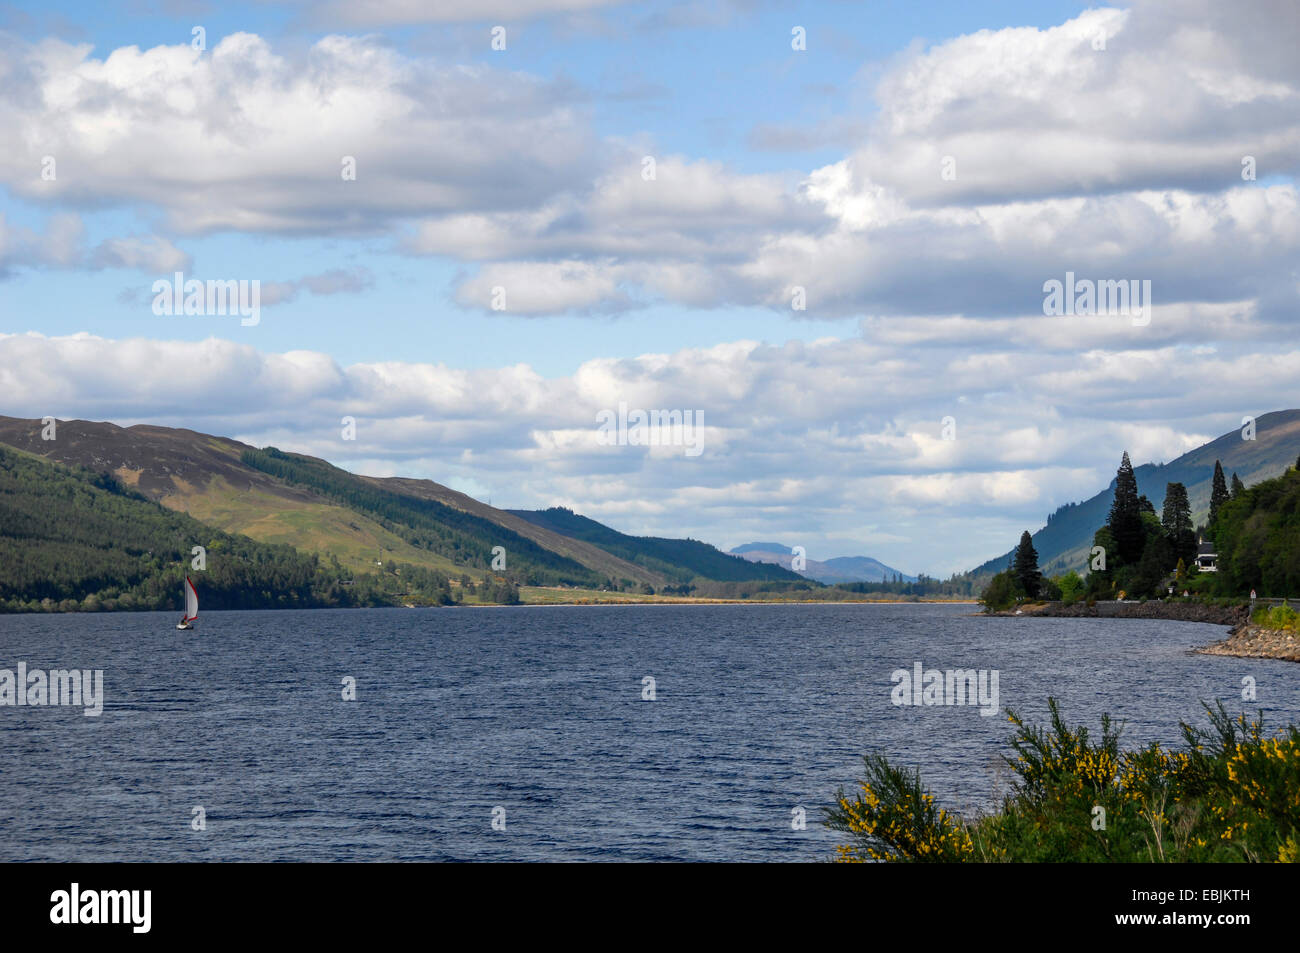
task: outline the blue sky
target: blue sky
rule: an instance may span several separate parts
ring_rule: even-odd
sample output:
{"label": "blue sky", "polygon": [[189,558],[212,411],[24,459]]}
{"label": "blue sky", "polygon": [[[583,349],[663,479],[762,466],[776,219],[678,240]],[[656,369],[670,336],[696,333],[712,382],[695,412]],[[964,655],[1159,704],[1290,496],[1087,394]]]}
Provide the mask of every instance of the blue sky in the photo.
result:
{"label": "blue sky", "polygon": [[[910,572],[951,573],[1005,549],[1057,505],[1099,490],[1125,448],[1138,460],[1164,460],[1238,425],[1241,415],[1300,405],[1286,362],[1295,334],[1300,78],[1284,39],[1297,14],[1288,4],[1258,0],[1236,15],[1190,0],[1091,8],[1077,3],[622,3],[597,0],[486,0],[468,20],[462,4],[384,0],[375,4],[16,3],[0,14],[0,125],[13,137],[0,164],[0,412],[169,423],[315,453],[359,471],[425,476],[514,507],[566,504],[627,531],[692,536],[726,546],[764,538],[805,545],[813,558],[866,553]],[[592,446],[594,413],[618,404],[702,410],[710,432],[701,458]],[[1042,315],[1042,283],[1069,270],[1101,279],[1150,279],[1156,308],[1148,326],[1106,316],[1080,323]],[[265,306],[255,327],[228,316],[155,316],[151,283],[180,269],[191,277],[260,280]],[[358,442],[339,444],[337,419],[348,412],[364,421]],[[1188,395],[1207,373],[1223,383],[1212,395]],[[357,157],[357,181],[339,179],[340,156]],[[958,440],[941,440],[940,419],[956,416]],[[505,312],[487,306],[494,287],[510,293]],[[492,26],[506,27],[506,50],[490,49]],[[55,181],[39,179],[45,155],[58,161]],[[807,310],[790,307],[794,287],[806,288]],[[791,49],[792,28],[805,29],[807,50]],[[190,49],[194,26],[205,28],[206,49]],[[654,180],[640,175],[646,154],[658,162]],[[154,365],[188,368],[179,382]]]}
{"label": "blue sky", "polygon": [[[870,5],[852,3],[627,5],[596,12],[582,22],[542,17],[507,22],[507,50],[491,51],[489,29],[500,21],[384,27],[383,42],[410,55],[499,66],[568,84],[599,136],[644,139],[658,152],[709,157],[742,172],[783,174],[795,182],[809,169],[842,158],[842,145],[794,151],[752,147],[750,135],[765,124],[809,125],[838,116],[860,122],[871,114],[870,77],[901,50],[974,30],[1011,25],[1050,26],[1078,13],[1085,4],[1035,2],[921,5],[896,2]],[[458,307],[446,291],[461,265],[399,254],[390,236],[351,239],[277,238],[226,232],[189,238],[183,246],[206,275],[246,275],[283,280],[335,267],[366,267],[377,279],[362,304],[352,296],[302,297],[269,315],[257,336],[257,347],[283,351],[309,345],[344,360],[384,360],[393,356],[393,340],[401,340],[403,355],[475,368],[526,361],[545,374],[571,373],[584,360],[616,353],[643,353],[667,346],[704,346],[745,337],[777,343],[844,333],[852,318],[795,321],[761,308],[725,308],[702,315],[671,305],[609,320],[562,319],[550,322],[482,315]],[[53,34],[69,42],[92,44],[96,58],[122,46],[151,47],[188,42],[196,25],[203,26],[210,47],[232,32],[251,32],[287,46],[306,46],[348,24],[312,21],[310,12],[289,4],[136,4],[126,17],[114,5],[42,2],[14,4],[4,28],[33,43]],[[3,291],[13,313],[41,313],[40,329],[53,335],[84,331],[116,337],[160,334],[159,320],[143,306],[143,292],[124,302],[118,295],[143,286],[140,274],[117,269],[64,278],[53,288],[40,271],[12,277]],[[89,244],[126,232],[148,230],[157,213],[149,207],[130,206],[83,215]],[[53,211],[48,205],[7,196],[3,210],[10,222],[40,229]],[[200,341],[212,331],[207,322],[169,324],[166,336]],[[790,46],[793,24],[806,28],[809,50],[795,53]],[[367,335],[356,335],[351,320],[360,306],[367,312]]]}

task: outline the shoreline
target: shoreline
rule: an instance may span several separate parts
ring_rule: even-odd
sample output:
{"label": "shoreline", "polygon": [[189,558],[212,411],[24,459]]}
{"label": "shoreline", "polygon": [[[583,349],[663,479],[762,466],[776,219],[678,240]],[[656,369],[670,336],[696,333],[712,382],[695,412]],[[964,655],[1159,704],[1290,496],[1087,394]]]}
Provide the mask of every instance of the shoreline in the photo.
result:
{"label": "shoreline", "polygon": [[[204,612],[213,613],[235,611],[350,611],[371,609],[466,609],[575,607],[645,606],[666,605],[688,606],[693,605],[809,605],[907,605],[924,604],[947,605],[979,605],[974,599],[933,599],[927,598],[893,599],[787,600],[766,599],[713,599],[689,597],[651,597],[640,598],[568,601],[535,601],[512,603],[398,604],[363,606],[279,606],[209,609]],[[117,608],[109,610],[58,609],[0,612],[0,616],[109,615],[143,613],[175,613],[171,609]]]}
{"label": "shoreline", "polygon": [[1100,601],[1091,606],[1081,602],[1066,607],[1060,603],[1034,603],[1023,605],[1017,610],[1005,610],[983,614],[1005,617],[1092,618],[1159,619],[1202,623],[1229,627],[1227,637],[1211,644],[1192,649],[1193,654],[1270,659],[1283,661],[1300,662],[1300,638],[1286,631],[1263,627],[1250,621],[1249,605],[1221,606],[1190,602],[1168,602],[1150,600],[1139,603]]}
{"label": "shoreline", "polygon": [[1228,656],[1246,658],[1263,658],[1295,662],[1300,662],[1300,640],[1293,634],[1282,630],[1266,628],[1248,621],[1232,627],[1227,639],[1193,650],[1198,654]]}
{"label": "shoreline", "polygon": [[589,607],[669,605],[751,605],[755,606],[774,605],[900,605],[926,604],[979,605],[976,600],[938,600],[926,599],[904,600],[800,600],[686,599],[681,601],[655,600],[638,601],[629,599],[623,600],[568,602],[534,602],[505,606],[494,604],[465,604],[459,608],[499,608],[504,607],[517,608],[570,606],[575,607]]}

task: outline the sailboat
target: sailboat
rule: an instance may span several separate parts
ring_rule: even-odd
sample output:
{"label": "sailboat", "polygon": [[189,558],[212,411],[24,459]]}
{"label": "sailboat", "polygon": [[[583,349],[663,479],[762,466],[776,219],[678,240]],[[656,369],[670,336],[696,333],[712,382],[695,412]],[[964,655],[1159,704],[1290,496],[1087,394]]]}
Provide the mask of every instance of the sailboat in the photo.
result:
{"label": "sailboat", "polygon": [[198,602],[197,593],[193,584],[187,575],[183,589],[183,594],[185,605],[185,611],[181,621],[177,625],[177,630],[188,630],[194,628],[198,614]]}

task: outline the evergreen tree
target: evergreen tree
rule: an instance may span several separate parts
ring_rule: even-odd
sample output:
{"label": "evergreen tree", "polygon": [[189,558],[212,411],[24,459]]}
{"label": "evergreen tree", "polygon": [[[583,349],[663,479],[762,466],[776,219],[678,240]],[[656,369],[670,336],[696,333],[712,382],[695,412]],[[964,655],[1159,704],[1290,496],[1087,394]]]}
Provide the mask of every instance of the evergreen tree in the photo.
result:
{"label": "evergreen tree", "polygon": [[1170,546],[1163,534],[1156,532],[1147,540],[1143,553],[1135,569],[1131,572],[1127,585],[1128,596],[1134,598],[1148,597],[1160,594],[1160,585],[1171,563],[1170,556]]}
{"label": "evergreen tree", "polygon": [[1245,489],[1244,485],[1235,472],[1231,476],[1231,489],[1230,498],[1234,500],[1238,498],[1241,492]]}
{"label": "evergreen tree", "polygon": [[1192,522],[1189,498],[1184,483],[1167,483],[1162,519],[1162,528],[1170,550],[1179,562],[1189,562],[1194,558],[1196,550],[1196,538]]}
{"label": "evergreen tree", "polygon": [[1215,523],[1220,507],[1230,499],[1223,470],[1220,461],[1216,460],[1213,477],[1209,516],[1209,527],[1212,534],[1214,531]]}
{"label": "evergreen tree", "polygon": [[1038,596],[1042,583],[1042,575],[1038,568],[1037,555],[1029,532],[1024,530],[1013,559],[1013,574],[1027,597],[1032,599]]}
{"label": "evergreen tree", "polygon": [[1107,525],[1118,549],[1118,554],[1109,554],[1112,559],[1117,555],[1122,563],[1135,563],[1142,554],[1144,540],[1141,514],[1142,510],[1137,483],[1128,453],[1124,451],[1116,479],[1116,487]]}

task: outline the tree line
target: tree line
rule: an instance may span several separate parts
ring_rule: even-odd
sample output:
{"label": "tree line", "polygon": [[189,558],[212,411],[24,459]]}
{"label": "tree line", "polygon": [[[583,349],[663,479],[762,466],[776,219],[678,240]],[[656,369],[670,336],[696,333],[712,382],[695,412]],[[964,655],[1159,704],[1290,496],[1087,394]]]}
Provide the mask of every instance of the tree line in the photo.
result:
{"label": "tree line", "polygon": [[[1260,596],[1289,597],[1300,593],[1300,460],[1283,475],[1247,488],[1234,472],[1229,483],[1219,460],[1215,460],[1207,524],[1194,528],[1187,488],[1180,482],[1168,482],[1160,515],[1147,497],[1140,494],[1129,456],[1125,451],[1117,472],[1114,495],[1106,524],[1097,529],[1083,574],[1073,569],[1049,580],[1039,570],[1031,535],[1025,530],[1007,569],[992,578],[980,596],[987,609],[1004,609],[1022,600],[1142,599],[1181,594],[1242,598],[1253,590]],[[1200,540],[1209,541],[1218,558],[1215,572],[1201,572],[1197,564]]]}

